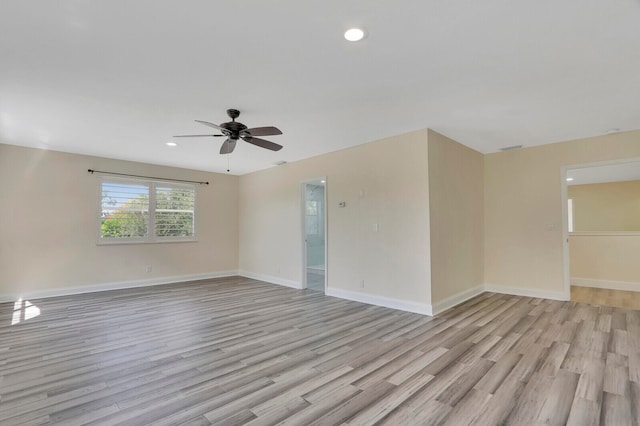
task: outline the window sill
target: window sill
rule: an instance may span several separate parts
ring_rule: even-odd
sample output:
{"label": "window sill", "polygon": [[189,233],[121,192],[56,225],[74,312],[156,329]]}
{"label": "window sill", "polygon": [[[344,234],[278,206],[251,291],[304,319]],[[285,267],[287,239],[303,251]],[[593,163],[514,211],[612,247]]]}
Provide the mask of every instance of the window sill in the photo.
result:
{"label": "window sill", "polygon": [[108,240],[98,239],[96,245],[99,246],[127,245],[137,245],[160,244],[190,243],[198,242],[197,238],[191,238],[189,239],[174,239],[166,240],[162,239],[150,240]]}
{"label": "window sill", "polygon": [[588,231],[583,232],[573,232],[569,233],[569,236],[640,236],[640,231]]}

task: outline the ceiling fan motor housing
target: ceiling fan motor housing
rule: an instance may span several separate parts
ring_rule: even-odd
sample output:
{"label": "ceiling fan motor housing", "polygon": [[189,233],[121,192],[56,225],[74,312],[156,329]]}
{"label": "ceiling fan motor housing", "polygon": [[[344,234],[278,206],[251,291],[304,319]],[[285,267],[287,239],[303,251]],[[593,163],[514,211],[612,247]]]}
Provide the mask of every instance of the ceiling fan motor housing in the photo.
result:
{"label": "ceiling fan motor housing", "polygon": [[229,137],[233,139],[239,139],[239,133],[244,130],[248,127],[242,123],[233,121],[229,122],[223,123],[219,126],[229,131],[230,133]]}

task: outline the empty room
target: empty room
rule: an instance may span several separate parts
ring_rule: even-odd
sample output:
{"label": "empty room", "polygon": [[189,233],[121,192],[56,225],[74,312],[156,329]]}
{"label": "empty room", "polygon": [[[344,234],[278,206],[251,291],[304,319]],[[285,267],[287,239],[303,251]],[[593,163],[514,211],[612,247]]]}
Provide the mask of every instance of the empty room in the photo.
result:
{"label": "empty room", "polygon": [[273,2],[6,0],[0,4],[0,425],[9,425],[578,425],[637,425],[640,417],[640,118],[640,1],[600,2],[389,2],[375,1]]}

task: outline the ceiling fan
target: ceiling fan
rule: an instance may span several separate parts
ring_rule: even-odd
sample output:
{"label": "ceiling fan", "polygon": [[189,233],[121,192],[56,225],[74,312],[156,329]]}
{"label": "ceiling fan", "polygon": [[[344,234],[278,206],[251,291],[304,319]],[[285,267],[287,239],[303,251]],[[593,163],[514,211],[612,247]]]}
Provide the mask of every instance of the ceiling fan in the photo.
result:
{"label": "ceiling fan", "polygon": [[254,145],[274,151],[282,149],[281,145],[256,137],[257,136],[263,136],[280,135],[283,133],[277,128],[272,126],[251,128],[234,120],[240,115],[240,111],[236,109],[227,109],[227,115],[233,120],[231,121],[217,125],[206,121],[196,120],[195,121],[202,124],[219,130],[222,134],[186,135],[178,135],[173,137],[221,137],[226,136],[227,138],[223,143],[220,150],[220,154],[229,154],[235,149],[236,143],[239,139]]}

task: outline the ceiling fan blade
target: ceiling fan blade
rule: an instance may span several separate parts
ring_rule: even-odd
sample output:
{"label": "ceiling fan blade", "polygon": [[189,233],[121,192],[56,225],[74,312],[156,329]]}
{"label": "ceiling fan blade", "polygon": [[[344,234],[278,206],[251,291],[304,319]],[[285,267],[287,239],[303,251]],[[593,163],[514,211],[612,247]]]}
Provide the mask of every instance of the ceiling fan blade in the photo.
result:
{"label": "ceiling fan blade", "polygon": [[202,135],[174,135],[173,137],[181,138],[190,137],[219,137],[224,136],[226,135],[218,134],[204,134]]}
{"label": "ceiling fan blade", "polygon": [[242,139],[247,142],[263,148],[265,148],[273,151],[277,151],[283,148],[282,147],[282,146],[278,144],[262,139],[253,137],[251,136],[243,136]]}
{"label": "ceiling fan blade", "polygon": [[266,136],[279,135],[283,134],[282,131],[275,127],[271,126],[265,127],[259,127],[246,129],[241,132],[243,134],[247,134],[251,136]]}
{"label": "ceiling fan blade", "polygon": [[228,154],[232,153],[235,148],[237,140],[238,139],[234,139],[228,138],[222,145],[220,150],[220,154]]}
{"label": "ceiling fan blade", "polygon": [[209,122],[198,120],[194,120],[199,123],[207,126],[212,127],[220,131],[224,134],[226,135],[230,132],[228,130],[221,127],[215,124]]}

